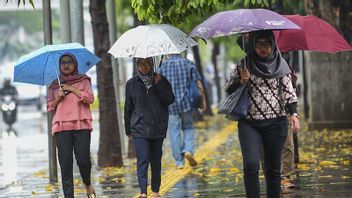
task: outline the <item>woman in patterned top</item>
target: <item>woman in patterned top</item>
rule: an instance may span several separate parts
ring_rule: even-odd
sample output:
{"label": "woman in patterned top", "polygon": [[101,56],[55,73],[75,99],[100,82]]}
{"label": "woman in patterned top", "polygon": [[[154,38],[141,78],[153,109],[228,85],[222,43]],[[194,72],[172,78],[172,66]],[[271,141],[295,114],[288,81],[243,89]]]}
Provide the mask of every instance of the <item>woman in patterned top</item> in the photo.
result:
{"label": "woman in patterned top", "polygon": [[[267,187],[267,197],[276,198],[280,198],[280,177],[281,153],[288,131],[288,122],[290,122],[293,131],[297,131],[300,126],[297,116],[297,96],[292,86],[289,66],[282,57],[275,42],[273,31],[263,31],[251,32],[249,40],[249,50],[247,58],[249,64],[244,67],[243,61],[239,64],[231,75],[230,81],[225,86],[225,91],[230,94],[241,85],[246,84],[249,88],[249,106],[247,118],[240,120],[238,124],[239,136],[243,158],[245,187],[247,197],[260,198],[259,169],[262,152],[264,155],[264,170]],[[287,114],[289,114],[289,120],[287,120]]]}

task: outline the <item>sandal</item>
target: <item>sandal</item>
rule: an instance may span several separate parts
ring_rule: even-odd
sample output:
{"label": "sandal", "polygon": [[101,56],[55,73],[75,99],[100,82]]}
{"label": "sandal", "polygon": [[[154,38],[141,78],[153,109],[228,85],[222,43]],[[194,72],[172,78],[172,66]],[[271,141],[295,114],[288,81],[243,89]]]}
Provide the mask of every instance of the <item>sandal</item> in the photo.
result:
{"label": "sandal", "polygon": [[155,192],[152,193],[152,198],[161,198],[161,195],[159,193]]}
{"label": "sandal", "polygon": [[91,193],[86,193],[88,198],[96,198],[96,194],[94,188],[91,186],[90,186],[86,187],[86,192],[87,190],[87,188],[88,188],[91,187],[92,191]]}

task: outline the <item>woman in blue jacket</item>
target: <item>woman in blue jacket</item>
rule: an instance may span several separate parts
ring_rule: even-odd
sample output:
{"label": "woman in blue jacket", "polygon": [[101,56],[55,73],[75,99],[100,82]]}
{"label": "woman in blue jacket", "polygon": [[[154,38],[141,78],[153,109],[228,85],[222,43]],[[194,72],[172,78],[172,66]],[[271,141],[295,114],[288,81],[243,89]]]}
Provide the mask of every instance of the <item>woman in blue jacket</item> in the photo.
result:
{"label": "woman in blue jacket", "polygon": [[162,149],[163,141],[166,136],[168,121],[168,106],[174,102],[174,97],[171,85],[165,77],[153,71],[153,58],[139,58],[137,61],[137,75],[130,79],[126,85],[126,97],[124,113],[126,135],[134,140],[137,158],[137,171],[138,181],[141,192],[140,197],[147,197],[148,170],[149,162],[151,167],[151,187],[153,192],[152,197],[160,197],[159,192],[158,194],[161,181],[161,167]]}

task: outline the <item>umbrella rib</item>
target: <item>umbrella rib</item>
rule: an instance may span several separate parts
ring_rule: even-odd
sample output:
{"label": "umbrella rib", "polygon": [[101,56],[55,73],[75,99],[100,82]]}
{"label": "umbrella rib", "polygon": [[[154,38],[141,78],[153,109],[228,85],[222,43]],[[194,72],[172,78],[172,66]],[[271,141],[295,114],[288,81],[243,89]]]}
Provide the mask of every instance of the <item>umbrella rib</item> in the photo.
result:
{"label": "umbrella rib", "polygon": [[43,83],[45,86],[45,75],[47,67],[48,62],[49,60],[49,56],[54,52],[50,51],[48,56],[47,57],[45,64],[45,65],[43,73]]}

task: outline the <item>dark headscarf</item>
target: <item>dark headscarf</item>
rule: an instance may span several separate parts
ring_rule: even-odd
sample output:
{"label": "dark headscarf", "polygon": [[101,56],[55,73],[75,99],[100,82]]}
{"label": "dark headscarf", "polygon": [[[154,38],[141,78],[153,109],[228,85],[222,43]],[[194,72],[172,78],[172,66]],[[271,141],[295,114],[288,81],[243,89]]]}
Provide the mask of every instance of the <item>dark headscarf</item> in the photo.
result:
{"label": "dark headscarf", "polygon": [[[85,79],[90,79],[87,75],[83,74],[78,74],[78,63],[74,55],[69,53],[64,53],[59,59],[59,64],[60,72],[59,79],[61,84],[67,84],[71,85],[78,82],[82,81]],[[61,69],[61,61],[64,56],[68,56],[71,57],[75,65],[75,70],[73,74],[69,76],[66,76],[62,74]],[[52,83],[50,87],[56,89],[59,87],[59,84],[57,79],[55,79]]]}
{"label": "dark headscarf", "polygon": [[145,74],[141,73],[138,69],[138,66],[139,62],[144,58],[138,58],[137,61],[137,74],[139,77],[143,82],[147,88],[148,89],[153,85],[154,81],[154,70],[153,72],[154,65],[153,58],[149,57],[144,59],[151,67],[152,67],[149,73]]}
{"label": "dark headscarf", "polygon": [[[259,31],[251,32],[249,40],[250,53],[249,56],[249,68],[251,72],[260,77],[272,79],[275,78],[279,78],[286,75],[290,73],[289,67],[285,60],[283,59],[281,54],[277,47],[274,35],[272,31],[268,30]],[[257,40],[263,38],[268,39],[271,44],[272,49],[272,53],[268,57],[264,59],[257,54],[255,50],[255,44]]]}

